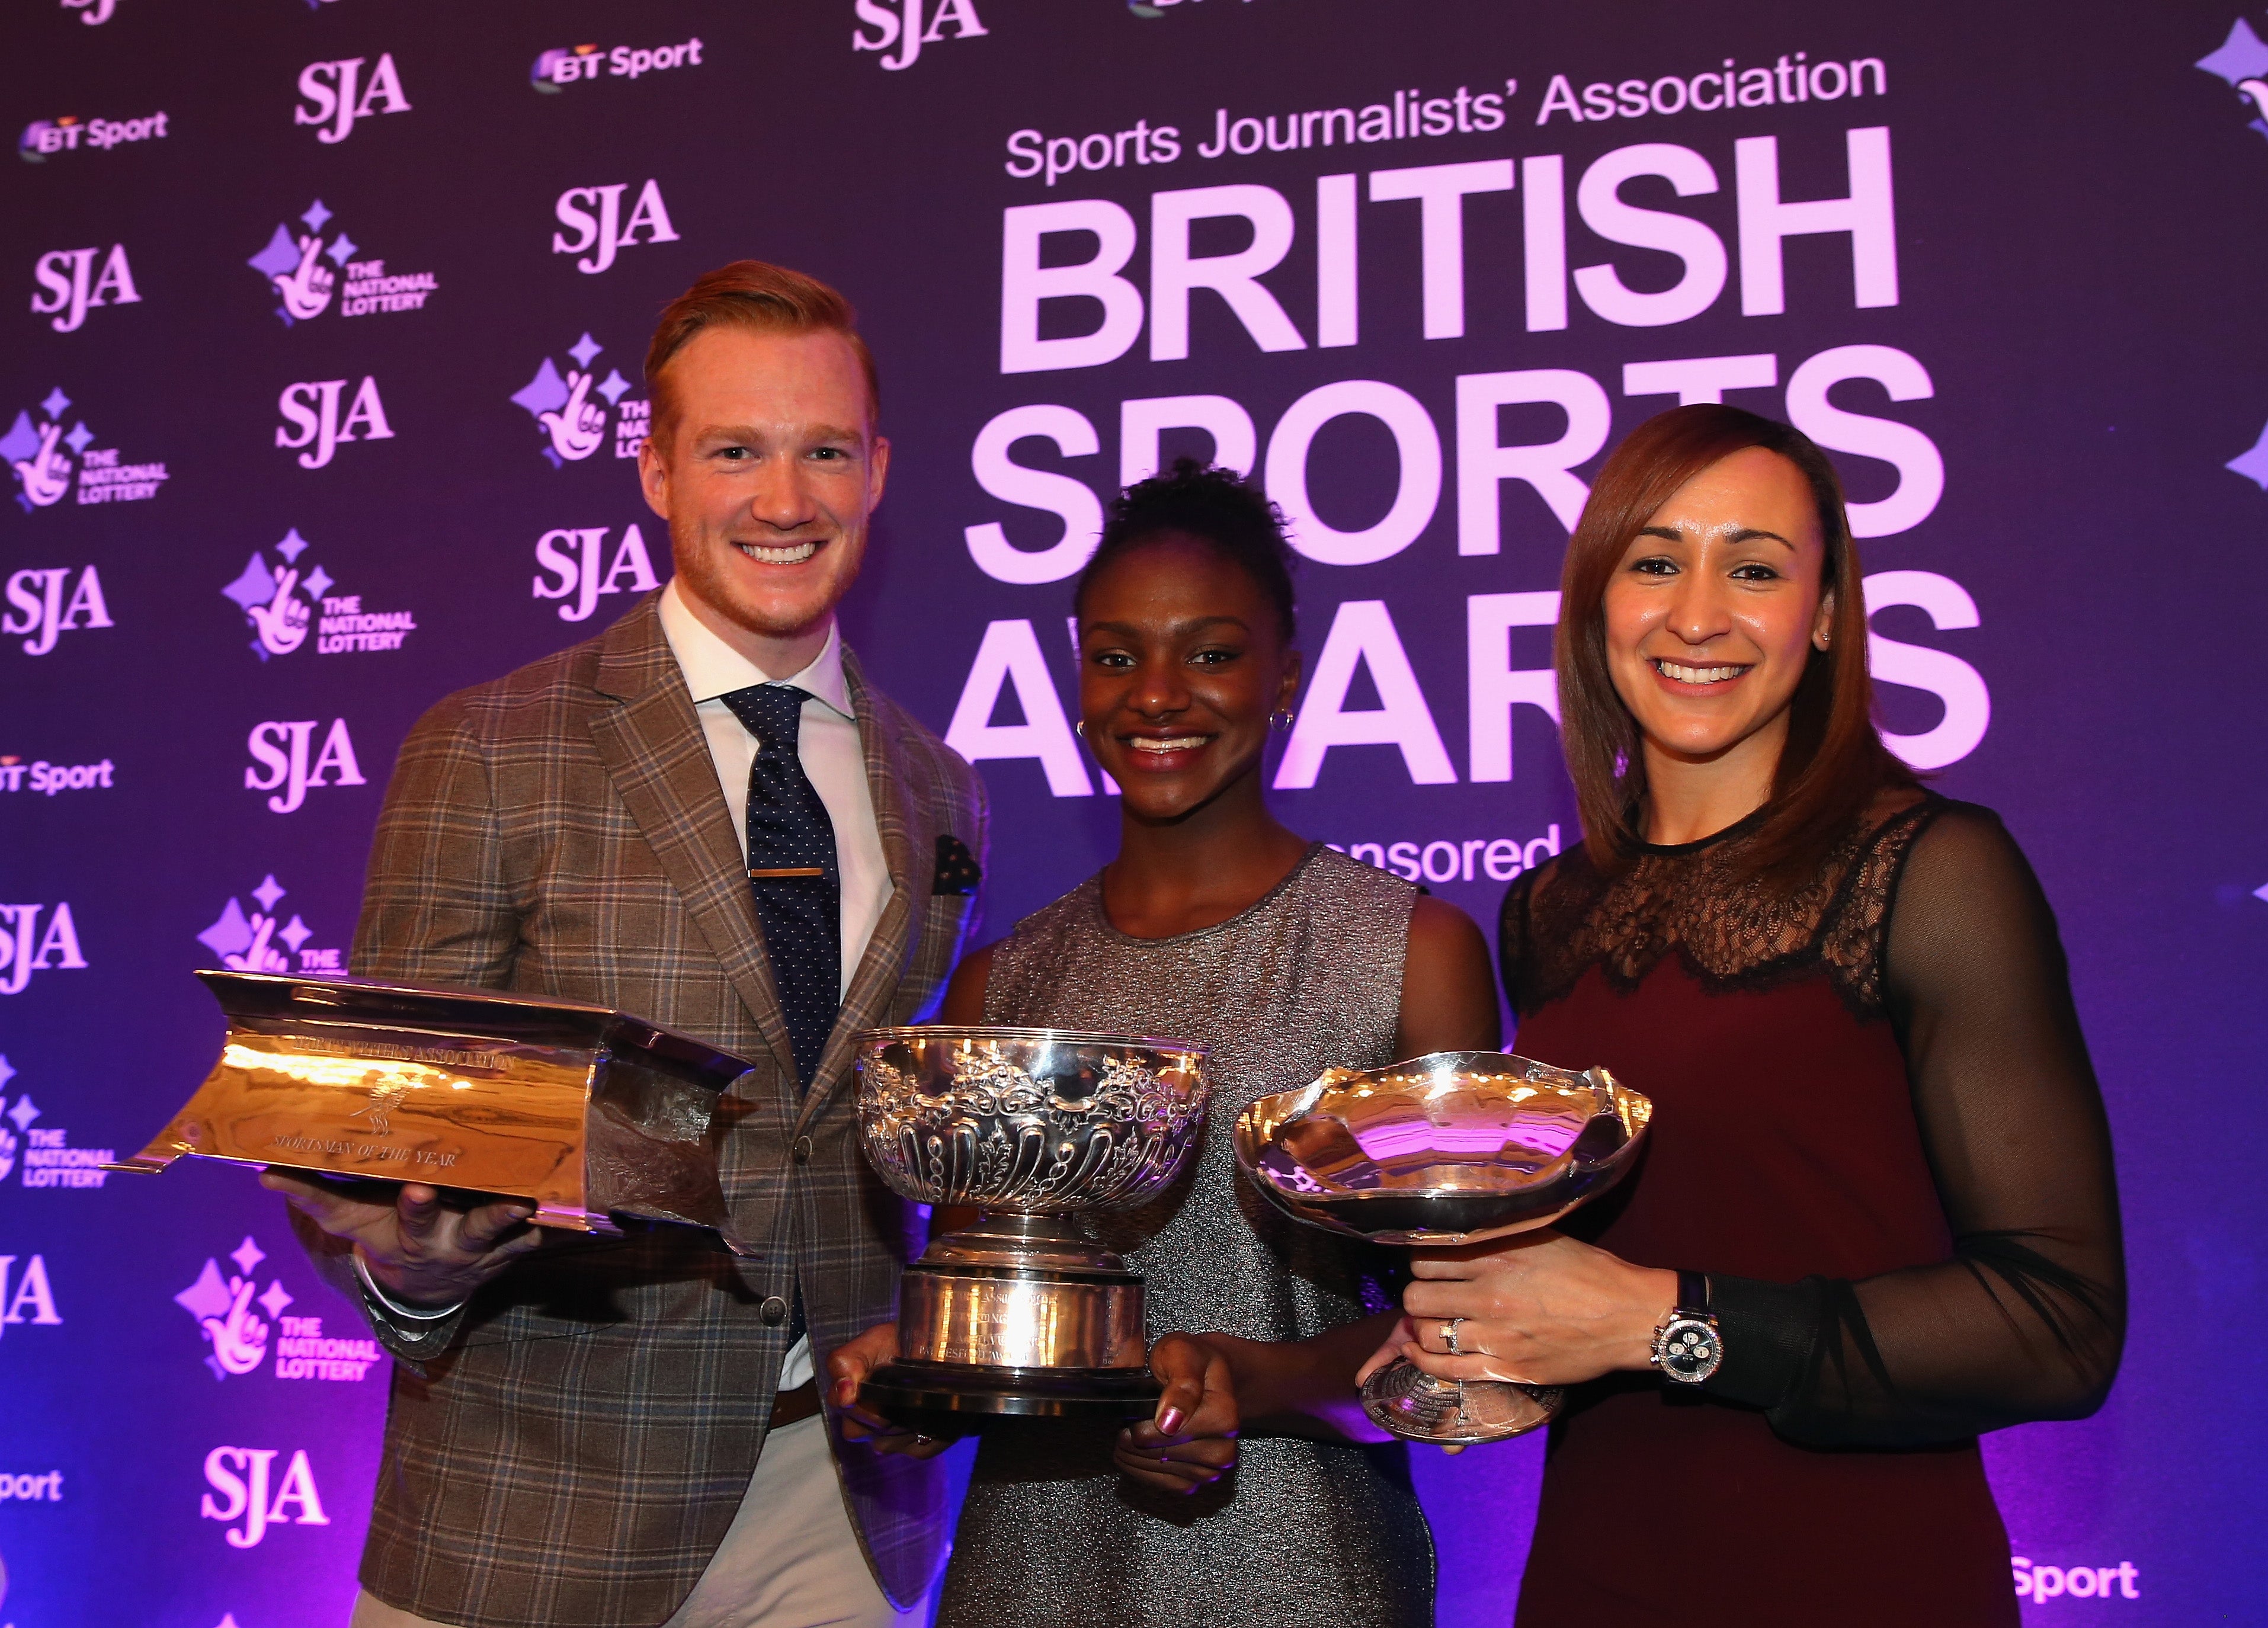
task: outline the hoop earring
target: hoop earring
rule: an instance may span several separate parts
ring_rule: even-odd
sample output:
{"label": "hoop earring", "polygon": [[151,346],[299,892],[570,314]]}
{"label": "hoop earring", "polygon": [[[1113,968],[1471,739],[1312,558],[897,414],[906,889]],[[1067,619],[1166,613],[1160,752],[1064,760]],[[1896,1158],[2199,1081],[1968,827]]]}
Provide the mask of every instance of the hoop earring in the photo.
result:
{"label": "hoop earring", "polygon": [[1282,708],[1270,714],[1270,726],[1279,733],[1289,733],[1295,721],[1295,715],[1289,708]]}
{"label": "hoop earring", "polygon": [[1074,723],[1074,733],[1081,740],[1085,740],[1084,726],[1084,719],[1082,718]]}

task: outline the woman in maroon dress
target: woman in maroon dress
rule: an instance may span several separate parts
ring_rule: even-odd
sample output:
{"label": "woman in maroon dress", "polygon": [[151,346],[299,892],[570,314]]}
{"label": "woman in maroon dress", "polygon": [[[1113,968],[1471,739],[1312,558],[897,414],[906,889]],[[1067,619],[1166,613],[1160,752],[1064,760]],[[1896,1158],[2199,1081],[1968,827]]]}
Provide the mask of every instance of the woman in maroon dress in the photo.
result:
{"label": "woman in maroon dress", "polygon": [[2008,1546],[1976,1443],[1984,1429],[2092,1413],[2110,1388],[2124,1337],[2124,1276],[2109,1136],[2051,910],[2020,851],[1991,812],[1928,793],[1883,747],[1871,723],[1862,584],[1836,475],[1814,444],[1789,428],[1727,407],[1690,406],[1643,424],[1607,462],[1567,555],[1556,661],[1585,843],[1516,880],[1503,906],[1500,954],[1522,1054],[1572,1068],[1601,1064],[1656,1104],[1648,1149],[1624,1188],[1568,1227],[1447,1257],[1420,1255],[1398,1348],[1434,1374],[1576,1386],[1553,1433],[1518,1620],[1522,1624],[2015,1624]]}

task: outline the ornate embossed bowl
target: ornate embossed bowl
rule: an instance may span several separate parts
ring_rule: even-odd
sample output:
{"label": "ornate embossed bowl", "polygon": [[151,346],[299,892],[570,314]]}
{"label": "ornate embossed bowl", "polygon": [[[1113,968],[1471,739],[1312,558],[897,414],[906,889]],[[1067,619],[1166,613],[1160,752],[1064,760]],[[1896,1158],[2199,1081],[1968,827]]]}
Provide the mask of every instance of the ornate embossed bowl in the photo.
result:
{"label": "ornate embossed bowl", "polygon": [[1002,1418],[1136,1418],[1152,1409],[1160,1389],[1147,1371],[1143,1279],[1081,1227],[1084,1213],[1138,1205],[1170,1183],[1198,1143],[1209,1091],[1204,1047],[1187,1042],[1036,1028],[941,1026],[866,1031],[858,1040],[858,1109],[865,1153],[883,1180],[902,1197],[938,1207],[978,1209],[975,1223],[937,1238],[901,1278],[897,1357],[863,1382],[861,1399],[899,1423],[933,1433],[957,1433]]}
{"label": "ornate embossed bowl", "polygon": [[1172,1180],[1201,1131],[1208,1092],[1202,1048],[1184,1042],[1037,1028],[935,1027],[868,1030],[858,1038],[858,1109],[865,1153],[886,1182],[902,1197],[933,1204],[1042,1216],[1137,1205]]}

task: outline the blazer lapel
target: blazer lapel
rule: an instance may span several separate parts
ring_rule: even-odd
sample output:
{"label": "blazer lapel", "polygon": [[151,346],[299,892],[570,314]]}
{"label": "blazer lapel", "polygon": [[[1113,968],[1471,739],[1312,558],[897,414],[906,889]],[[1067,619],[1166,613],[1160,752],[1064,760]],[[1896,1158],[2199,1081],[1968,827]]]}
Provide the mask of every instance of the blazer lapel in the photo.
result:
{"label": "blazer lapel", "polygon": [[616,704],[593,712],[589,728],[617,792],[791,1082],[797,1074],[746,874],[746,866],[693,704],[660,624],[652,597],[610,629],[601,652],[595,688]]}
{"label": "blazer lapel", "polygon": [[913,807],[905,795],[904,774],[888,726],[879,718],[873,694],[852,652],[845,646],[842,655],[858,724],[869,792],[893,888],[851,980],[814,1085],[804,1103],[800,1123],[808,1123],[852,1072],[851,1054],[856,1033],[883,1022],[912,954],[918,913],[931,880],[926,858],[935,843],[924,811]]}

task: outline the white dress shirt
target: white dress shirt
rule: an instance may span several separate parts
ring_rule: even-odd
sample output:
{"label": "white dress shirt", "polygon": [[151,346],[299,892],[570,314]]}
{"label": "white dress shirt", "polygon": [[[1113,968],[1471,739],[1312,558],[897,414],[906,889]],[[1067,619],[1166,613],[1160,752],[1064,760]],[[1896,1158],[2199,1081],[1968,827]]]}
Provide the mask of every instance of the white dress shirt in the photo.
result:
{"label": "white dress shirt", "polygon": [[[783,681],[807,692],[800,718],[798,758],[826,807],[834,829],[840,879],[842,991],[845,994],[892,889],[866,777],[865,755],[843,667],[839,629],[831,629],[824,647],[808,667],[789,679],[776,681],[701,622],[682,599],[679,581],[674,577],[659,600],[659,616],[667,642],[688,687],[732,820],[736,846],[744,848],[749,775],[758,748],[755,739],[721,697],[751,685]],[[814,1374],[807,1336],[787,1352],[777,1388],[792,1390]]]}

